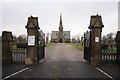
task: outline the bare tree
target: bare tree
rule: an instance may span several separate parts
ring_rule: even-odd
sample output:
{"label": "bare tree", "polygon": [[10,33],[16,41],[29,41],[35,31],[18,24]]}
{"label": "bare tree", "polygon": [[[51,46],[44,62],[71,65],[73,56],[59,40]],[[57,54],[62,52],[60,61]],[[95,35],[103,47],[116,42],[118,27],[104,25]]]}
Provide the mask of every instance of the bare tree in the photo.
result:
{"label": "bare tree", "polygon": [[103,36],[102,38],[102,42],[104,42],[101,44],[106,45],[104,44],[109,45],[107,46],[112,48],[114,45],[115,47],[115,41],[116,33],[111,32],[109,33],[108,34]]}

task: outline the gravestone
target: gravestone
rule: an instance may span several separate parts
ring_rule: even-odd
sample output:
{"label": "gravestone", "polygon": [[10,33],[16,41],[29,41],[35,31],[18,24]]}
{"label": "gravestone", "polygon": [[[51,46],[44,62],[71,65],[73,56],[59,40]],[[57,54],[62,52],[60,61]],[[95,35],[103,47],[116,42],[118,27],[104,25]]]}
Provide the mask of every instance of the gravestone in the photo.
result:
{"label": "gravestone", "polygon": [[93,65],[99,65],[100,64],[101,56],[101,35],[102,29],[104,26],[102,22],[102,17],[99,15],[95,15],[97,16],[91,16],[89,30],[90,28],[90,53],[91,51],[90,64]]}
{"label": "gravestone", "polygon": [[25,64],[29,64],[28,65],[37,63],[38,46],[39,44],[38,37],[38,30],[40,29],[38,23],[38,17],[34,17],[30,16],[32,17],[28,17],[28,21],[26,26],[25,26],[27,29],[27,36],[28,34],[27,38],[28,42],[27,40],[27,53],[25,61]]}
{"label": "gravestone", "polygon": [[12,46],[13,39],[12,32],[4,31],[2,33],[2,63],[4,64],[13,62],[12,61],[12,54],[11,52],[12,48],[11,50]]}

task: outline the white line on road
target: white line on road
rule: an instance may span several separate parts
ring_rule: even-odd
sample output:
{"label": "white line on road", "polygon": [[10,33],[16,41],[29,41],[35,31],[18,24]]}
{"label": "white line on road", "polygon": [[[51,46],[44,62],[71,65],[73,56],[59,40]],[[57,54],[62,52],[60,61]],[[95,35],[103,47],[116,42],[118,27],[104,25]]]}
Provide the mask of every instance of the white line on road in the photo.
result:
{"label": "white line on road", "polygon": [[102,70],[98,68],[96,68],[96,69],[104,74],[108,77],[112,79],[112,80],[116,80],[115,79]]}
{"label": "white line on road", "polygon": [[24,71],[30,68],[26,68],[24,69],[23,69],[10,75],[2,79],[3,80],[4,80],[11,77]]}

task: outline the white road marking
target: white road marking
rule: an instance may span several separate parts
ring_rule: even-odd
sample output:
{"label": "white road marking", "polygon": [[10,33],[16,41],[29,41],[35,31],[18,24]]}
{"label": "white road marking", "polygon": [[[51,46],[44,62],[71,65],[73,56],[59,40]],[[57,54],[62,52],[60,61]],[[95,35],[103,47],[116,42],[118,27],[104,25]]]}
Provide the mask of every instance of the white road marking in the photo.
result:
{"label": "white road marking", "polygon": [[104,74],[108,77],[112,79],[112,80],[116,80],[114,78],[102,70],[98,68],[96,68],[96,69]]}
{"label": "white road marking", "polygon": [[10,75],[2,79],[3,80],[4,80],[11,77],[24,71],[30,68],[26,68],[24,69],[23,69]]}

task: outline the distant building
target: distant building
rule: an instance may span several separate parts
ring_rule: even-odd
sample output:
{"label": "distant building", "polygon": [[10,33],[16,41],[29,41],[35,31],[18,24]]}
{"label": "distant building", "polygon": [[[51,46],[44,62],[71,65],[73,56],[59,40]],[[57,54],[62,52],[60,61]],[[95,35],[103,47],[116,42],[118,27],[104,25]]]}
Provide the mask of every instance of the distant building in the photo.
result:
{"label": "distant building", "polygon": [[62,18],[61,14],[60,16],[60,20],[59,27],[59,31],[52,31],[51,42],[55,43],[59,42],[60,43],[69,43],[70,41],[70,31],[63,31]]}

